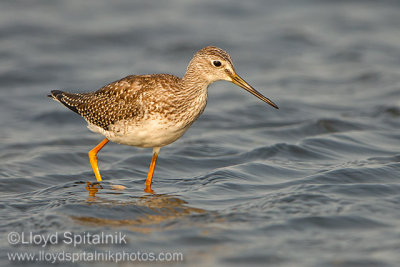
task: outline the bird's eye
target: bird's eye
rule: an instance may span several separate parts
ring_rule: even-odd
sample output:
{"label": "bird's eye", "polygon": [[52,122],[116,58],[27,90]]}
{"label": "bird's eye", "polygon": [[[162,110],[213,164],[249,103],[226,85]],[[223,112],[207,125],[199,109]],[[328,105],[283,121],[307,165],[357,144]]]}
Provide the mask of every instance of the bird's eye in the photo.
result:
{"label": "bird's eye", "polygon": [[216,60],[215,60],[212,62],[215,67],[220,67],[222,64],[220,61]]}

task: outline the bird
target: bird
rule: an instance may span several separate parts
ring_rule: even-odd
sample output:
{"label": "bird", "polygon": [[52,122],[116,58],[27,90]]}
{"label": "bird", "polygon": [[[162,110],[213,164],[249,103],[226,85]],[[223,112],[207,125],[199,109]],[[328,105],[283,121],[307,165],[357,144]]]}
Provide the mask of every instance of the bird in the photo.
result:
{"label": "bird", "polygon": [[215,46],[207,46],[197,51],[189,62],[186,72],[182,78],[168,74],[130,75],[106,85],[96,91],[84,93],[71,93],[58,90],[52,90],[49,96],[85,119],[88,124],[88,129],[106,137],[87,154],[98,184],[102,181],[98,165],[97,154],[109,141],[125,145],[146,148],[152,148],[152,157],[145,184],[145,192],[153,193],[151,186],[154,172],[158,156],[161,148],[172,143],[181,137],[199,117],[206,107],[209,85],[216,81],[223,80],[231,82],[247,91],[261,100],[278,109],[276,104],[256,90],[236,73],[231,56],[224,50]]}

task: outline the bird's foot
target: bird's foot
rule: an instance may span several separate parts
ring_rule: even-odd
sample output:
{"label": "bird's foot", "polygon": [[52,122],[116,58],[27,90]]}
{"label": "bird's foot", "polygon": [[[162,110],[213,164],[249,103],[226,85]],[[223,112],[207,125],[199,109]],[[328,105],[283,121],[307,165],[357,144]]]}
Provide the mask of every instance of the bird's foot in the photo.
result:
{"label": "bird's foot", "polygon": [[93,196],[94,197],[96,193],[97,193],[99,189],[103,189],[103,188],[100,183],[96,182],[92,183],[88,181],[86,183],[86,190],[90,191],[89,192],[89,196]]}
{"label": "bird's foot", "polygon": [[151,189],[151,184],[149,185],[146,184],[146,189],[145,187],[144,192],[152,194],[156,193]]}

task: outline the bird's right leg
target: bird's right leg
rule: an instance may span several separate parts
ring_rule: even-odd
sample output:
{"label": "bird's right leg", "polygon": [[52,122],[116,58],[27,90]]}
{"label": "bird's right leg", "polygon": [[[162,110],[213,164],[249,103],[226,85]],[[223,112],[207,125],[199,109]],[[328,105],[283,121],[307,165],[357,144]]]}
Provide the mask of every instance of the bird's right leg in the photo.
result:
{"label": "bird's right leg", "polygon": [[156,163],[160,149],[160,147],[157,147],[153,148],[153,154],[152,159],[148,173],[147,178],[145,183],[146,187],[144,191],[148,193],[154,193],[154,192],[151,188],[152,180],[156,164]]}
{"label": "bird's right leg", "polygon": [[97,180],[98,182],[102,181],[102,179],[99,170],[97,160],[97,153],[110,141],[106,138],[101,142],[96,146],[96,147],[89,151],[88,155],[89,155],[90,162]]}

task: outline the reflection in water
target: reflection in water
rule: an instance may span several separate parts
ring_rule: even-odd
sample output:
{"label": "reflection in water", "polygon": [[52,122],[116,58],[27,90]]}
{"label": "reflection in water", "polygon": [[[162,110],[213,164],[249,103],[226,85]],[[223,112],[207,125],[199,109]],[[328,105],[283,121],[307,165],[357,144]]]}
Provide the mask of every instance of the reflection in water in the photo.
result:
{"label": "reflection in water", "polygon": [[[72,216],[73,219],[81,223],[97,226],[118,226],[128,227],[133,231],[145,233],[148,233],[153,231],[172,227],[172,223],[167,226],[161,226],[161,224],[181,217],[196,213],[205,213],[207,210],[186,206],[187,202],[175,196],[164,194],[154,194],[135,197],[131,200],[125,202],[105,199],[95,195],[104,188],[100,184],[87,182],[86,188],[89,192],[88,202],[93,206],[102,205],[119,207],[132,205],[139,208],[137,212],[133,212],[132,215],[136,219],[122,219],[102,218],[87,216]],[[125,212],[121,217],[126,216]]]}

